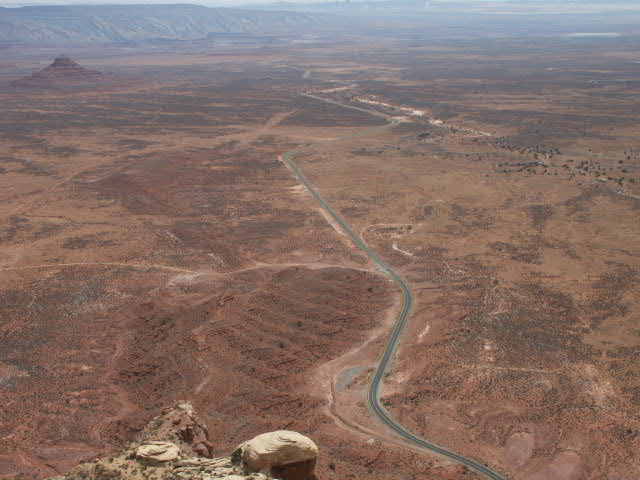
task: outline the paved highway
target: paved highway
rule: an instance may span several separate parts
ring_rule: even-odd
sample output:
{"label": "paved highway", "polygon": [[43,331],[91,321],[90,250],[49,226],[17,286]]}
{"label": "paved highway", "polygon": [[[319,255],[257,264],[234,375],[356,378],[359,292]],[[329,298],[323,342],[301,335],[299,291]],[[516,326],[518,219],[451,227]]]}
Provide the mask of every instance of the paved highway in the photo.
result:
{"label": "paved highway", "polygon": [[[389,369],[396,351],[402,333],[409,319],[413,303],[413,295],[410,287],[390,266],[386,264],[374,250],[370,249],[362,239],[353,231],[345,220],[325,201],[300,169],[292,157],[301,150],[293,150],[284,154],[282,158],[284,163],[290,168],[299,182],[304,185],[326,213],[335,221],[346,236],[376,264],[378,269],[393,281],[402,292],[403,300],[403,307],[391,332],[369,388],[367,399],[370,408],[382,422],[407,441],[424,449],[442,456],[457,463],[464,465],[492,480],[508,480],[504,476],[484,465],[474,460],[432,443],[415,435],[391,417],[380,402],[380,390],[383,378]],[[308,97],[342,107],[360,111],[386,119],[389,123],[383,127],[376,127],[352,136],[339,139],[344,140],[364,135],[380,128],[388,128],[398,123],[397,119],[385,114],[341,103],[309,94],[302,94]]]}

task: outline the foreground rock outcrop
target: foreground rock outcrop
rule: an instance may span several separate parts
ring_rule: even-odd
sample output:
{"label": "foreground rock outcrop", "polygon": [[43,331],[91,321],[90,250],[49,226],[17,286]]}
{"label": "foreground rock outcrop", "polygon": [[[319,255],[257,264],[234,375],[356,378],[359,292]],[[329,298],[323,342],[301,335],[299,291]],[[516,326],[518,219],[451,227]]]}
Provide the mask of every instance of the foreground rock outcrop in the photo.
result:
{"label": "foreground rock outcrop", "polygon": [[308,438],[296,432],[286,431],[278,431],[259,435],[252,439],[241,444],[232,456],[234,463],[241,465],[245,473],[262,473],[284,479],[297,480],[302,480],[313,477],[316,461],[319,455],[318,447]]}
{"label": "foreground rock outcrop", "polygon": [[319,452],[314,442],[297,432],[283,431],[265,433],[243,443],[228,457],[213,458],[207,430],[195,413],[191,403],[180,402],[170,408],[166,409],[148,425],[135,441],[117,456],[100,459],[79,465],[65,476],[54,477],[49,480],[212,480],[216,479],[233,480],[267,480],[276,478],[283,480],[317,480],[314,471]]}

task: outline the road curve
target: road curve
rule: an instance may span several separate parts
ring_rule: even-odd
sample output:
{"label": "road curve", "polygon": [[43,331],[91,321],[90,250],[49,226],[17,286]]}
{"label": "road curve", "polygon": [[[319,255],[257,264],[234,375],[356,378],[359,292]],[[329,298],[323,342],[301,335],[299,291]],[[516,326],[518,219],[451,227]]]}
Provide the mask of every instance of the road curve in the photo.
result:
{"label": "road curve", "polygon": [[[348,224],[321,196],[301,170],[292,157],[302,150],[291,150],[282,156],[283,161],[293,173],[296,179],[305,186],[321,207],[339,226],[342,231],[353,243],[357,247],[364,252],[380,271],[393,281],[401,291],[403,299],[403,306],[388,339],[368,391],[367,399],[369,406],[381,421],[405,440],[432,453],[435,453],[455,462],[464,465],[474,471],[492,480],[508,480],[505,476],[476,461],[428,441],[417,436],[392,418],[382,405],[380,401],[380,390],[383,379],[391,364],[402,333],[409,319],[413,303],[413,295],[410,286],[373,250],[352,230]],[[386,119],[389,123],[382,127],[375,127],[359,134],[341,138],[337,140],[344,140],[368,134],[372,130],[389,127],[397,124],[398,120],[388,115],[370,110],[340,103],[336,101],[308,94],[303,94],[304,96],[327,103],[363,112]]]}

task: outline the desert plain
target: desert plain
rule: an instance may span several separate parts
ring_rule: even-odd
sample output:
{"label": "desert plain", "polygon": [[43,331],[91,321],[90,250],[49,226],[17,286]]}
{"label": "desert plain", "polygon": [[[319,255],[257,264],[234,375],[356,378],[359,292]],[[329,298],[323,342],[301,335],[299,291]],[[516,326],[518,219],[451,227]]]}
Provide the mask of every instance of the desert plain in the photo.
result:
{"label": "desert plain", "polygon": [[170,402],[190,399],[209,426],[213,451],[230,451],[238,442],[269,429],[292,429],[313,437],[323,451],[317,474],[324,479],[469,479],[482,477],[459,465],[413,448],[383,427],[364,401],[371,376],[402,301],[399,291],[343,233],[281,159],[288,150],[318,192],[412,288],[415,304],[381,395],[387,411],[415,433],[519,480],[636,479],[640,477],[639,359],[640,185],[640,70],[639,37],[576,37],[557,35],[444,40],[418,35],[353,35],[337,38],[284,37],[266,47],[261,38],[248,36],[241,45],[200,41],[166,44],[68,48],[58,66],[37,74],[60,56],[59,49],[6,46],[0,53],[0,478],[36,479],[63,473],[82,460],[115,451]]}

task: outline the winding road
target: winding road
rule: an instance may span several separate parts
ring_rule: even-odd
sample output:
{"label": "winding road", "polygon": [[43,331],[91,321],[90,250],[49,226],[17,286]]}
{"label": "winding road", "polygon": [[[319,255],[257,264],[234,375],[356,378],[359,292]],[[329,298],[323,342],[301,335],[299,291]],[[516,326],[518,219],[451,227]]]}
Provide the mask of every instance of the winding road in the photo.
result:
{"label": "winding road", "polygon": [[[321,196],[293,159],[294,154],[301,153],[303,149],[288,151],[282,156],[282,160],[293,173],[295,177],[311,194],[321,207],[353,243],[357,247],[376,265],[378,270],[392,280],[401,291],[403,299],[403,306],[389,336],[381,358],[374,375],[368,391],[367,400],[369,407],[383,423],[405,440],[431,453],[435,453],[457,463],[464,465],[470,469],[492,480],[507,480],[505,476],[476,461],[421,438],[412,433],[406,428],[391,417],[380,402],[380,391],[383,378],[390,367],[395,354],[403,331],[409,319],[413,303],[413,295],[410,286],[373,250],[352,230],[348,224]],[[389,123],[381,127],[373,127],[357,134],[331,141],[340,141],[366,135],[375,130],[391,127],[399,123],[398,119],[386,114],[346,104],[309,94],[302,94],[307,97],[330,104],[363,112],[386,119]]]}

